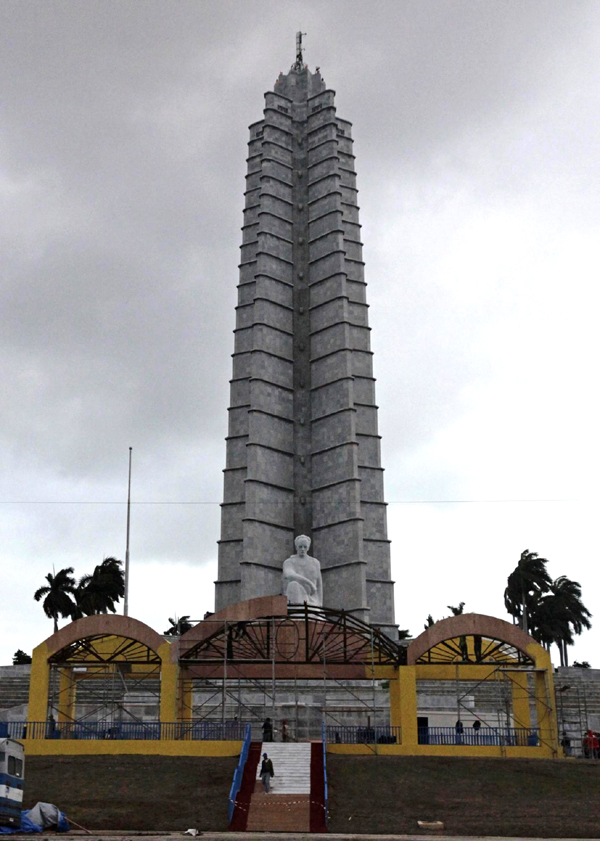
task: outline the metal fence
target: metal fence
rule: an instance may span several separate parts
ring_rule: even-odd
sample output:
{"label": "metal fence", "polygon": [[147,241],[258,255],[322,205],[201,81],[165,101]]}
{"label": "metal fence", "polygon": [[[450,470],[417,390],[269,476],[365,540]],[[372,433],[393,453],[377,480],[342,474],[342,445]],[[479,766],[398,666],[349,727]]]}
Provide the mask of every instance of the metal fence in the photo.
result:
{"label": "metal fence", "polygon": [[132,721],[119,723],[84,721],[57,722],[52,720],[41,722],[0,722],[0,736],[3,732],[7,737],[15,739],[110,740],[186,740],[243,741],[249,724],[236,721],[230,722],[184,722]]}
{"label": "metal fence", "polygon": [[401,728],[396,726],[368,726],[325,725],[325,732],[326,742],[337,744],[401,744]]}
{"label": "metal fence", "polygon": [[235,771],[231,788],[229,793],[228,812],[228,818],[230,824],[234,813],[236,797],[240,789],[251,743],[251,725],[247,724],[241,753],[238,764]]}
{"label": "metal fence", "polygon": [[245,739],[249,723],[238,721],[223,722],[201,721],[165,723],[161,725],[161,739],[180,740],[208,740],[221,741],[226,740],[241,741]]}
{"label": "metal fence", "polygon": [[483,727],[476,729],[471,727],[465,728],[462,732],[454,727],[426,727],[418,729],[418,743],[426,745],[458,745],[481,746],[531,746],[535,747],[540,745],[539,728],[505,728]]}

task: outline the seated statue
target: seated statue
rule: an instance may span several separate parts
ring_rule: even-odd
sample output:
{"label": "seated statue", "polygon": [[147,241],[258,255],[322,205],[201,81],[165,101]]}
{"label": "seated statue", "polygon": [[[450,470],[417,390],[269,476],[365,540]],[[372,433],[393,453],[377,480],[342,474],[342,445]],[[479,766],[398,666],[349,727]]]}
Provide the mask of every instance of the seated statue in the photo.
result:
{"label": "seated statue", "polygon": [[288,558],[283,565],[283,594],[287,596],[289,604],[307,604],[322,607],[323,593],[321,571],[319,561],[307,554],[312,540],[307,535],[300,535],[295,538],[296,553]]}

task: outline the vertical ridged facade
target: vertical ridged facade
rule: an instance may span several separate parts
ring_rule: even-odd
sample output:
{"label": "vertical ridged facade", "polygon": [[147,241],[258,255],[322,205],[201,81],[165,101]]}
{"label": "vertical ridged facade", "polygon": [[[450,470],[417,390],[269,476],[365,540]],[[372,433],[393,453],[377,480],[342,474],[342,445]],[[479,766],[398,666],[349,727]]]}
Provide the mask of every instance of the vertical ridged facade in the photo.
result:
{"label": "vertical ridged facade", "polygon": [[350,123],[337,117],[333,91],[327,89],[320,75],[298,65],[277,80],[274,91],[265,95],[264,119],[250,126],[250,136],[227,447],[216,603],[217,610],[237,601],[281,592],[281,564],[293,551],[293,536],[304,532],[312,538],[311,554],[321,561],[325,606],[348,610],[392,635],[396,632],[377,417]]}

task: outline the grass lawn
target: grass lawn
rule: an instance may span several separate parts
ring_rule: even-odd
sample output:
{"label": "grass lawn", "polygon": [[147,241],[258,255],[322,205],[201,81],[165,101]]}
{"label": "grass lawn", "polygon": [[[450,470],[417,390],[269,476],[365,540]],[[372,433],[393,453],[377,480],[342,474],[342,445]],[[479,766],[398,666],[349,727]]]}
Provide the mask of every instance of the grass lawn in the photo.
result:
{"label": "grass lawn", "polygon": [[420,832],[416,820],[442,820],[447,834],[589,838],[600,838],[600,763],[562,760],[532,760],[419,757],[350,757],[329,754],[327,760],[331,832],[412,834]]}
{"label": "grass lawn", "polygon": [[81,756],[77,757],[27,757],[24,808],[29,808],[39,801],[54,803],[69,816],[90,830],[110,829],[129,830],[184,830],[193,827],[203,830],[227,830],[227,802],[237,758],[134,756]]}
{"label": "grass lawn", "polygon": [[[446,834],[600,838],[600,762],[416,757],[354,757],[331,755],[327,756],[331,832],[418,834],[417,820],[443,820]],[[145,756],[100,756],[92,757],[27,757],[25,792],[25,809],[40,800],[56,804],[76,821],[91,830],[184,830],[191,826],[203,830],[223,831],[227,829],[227,799],[237,759]]]}

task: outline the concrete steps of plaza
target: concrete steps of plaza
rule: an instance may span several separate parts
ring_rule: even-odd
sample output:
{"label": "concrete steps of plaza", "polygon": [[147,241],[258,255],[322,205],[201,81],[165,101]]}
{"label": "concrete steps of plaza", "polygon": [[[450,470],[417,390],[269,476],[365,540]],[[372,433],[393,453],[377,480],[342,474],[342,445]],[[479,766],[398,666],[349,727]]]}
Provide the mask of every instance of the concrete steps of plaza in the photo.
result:
{"label": "concrete steps of plaza", "polygon": [[[261,744],[259,761],[257,767],[255,784],[249,808],[246,831],[278,832],[310,832],[311,766],[312,746],[310,742],[296,743],[280,743],[266,742]],[[271,791],[268,795],[264,790],[260,776],[260,769],[264,752],[271,759],[274,769],[274,776],[271,781]]]}
{"label": "concrete steps of plaza", "polygon": [[267,753],[274,766],[274,776],[271,782],[272,792],[278,794],[310,794],[311,770],[311,742],[293,743],[284,743],[264,742],[261,746],[261,757],[257,770],[257,788],[263,785],[260,781],[260,771],[263,753]]}

